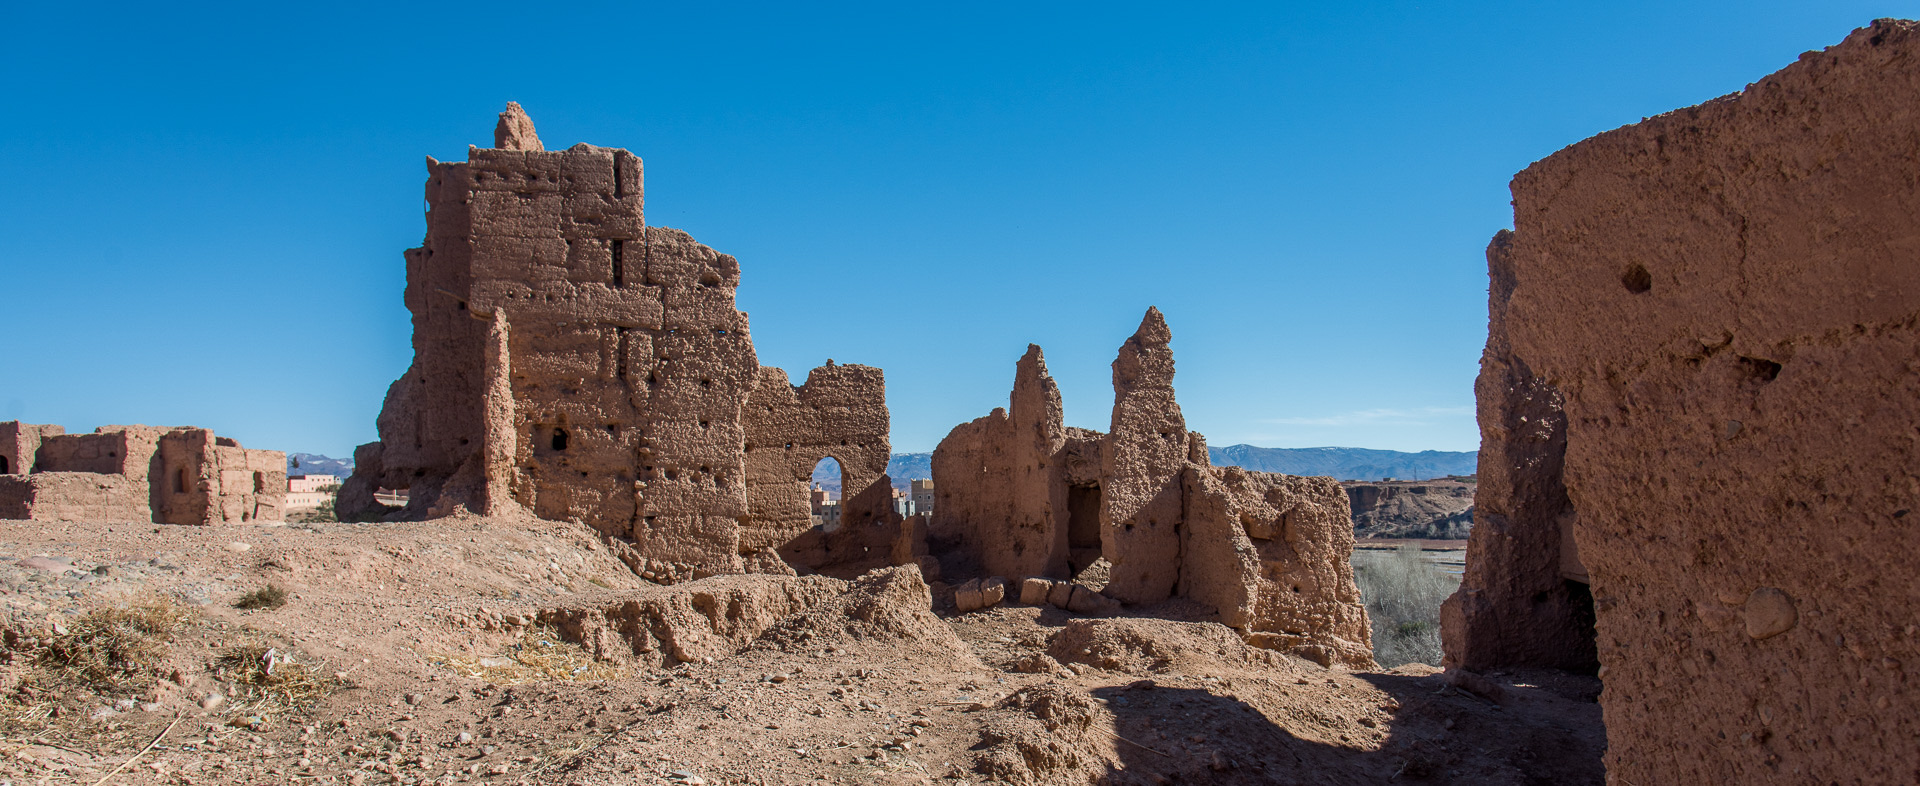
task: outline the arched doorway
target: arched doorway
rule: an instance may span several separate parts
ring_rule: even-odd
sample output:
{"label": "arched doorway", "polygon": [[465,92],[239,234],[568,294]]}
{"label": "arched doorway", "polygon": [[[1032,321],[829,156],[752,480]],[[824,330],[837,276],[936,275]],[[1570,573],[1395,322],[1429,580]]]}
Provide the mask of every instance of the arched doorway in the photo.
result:
{"label": "arched doorway", "polygon": [[844,469],[837,459],[830,456],[818,460],[811,474],[809,484],[809,514],[814,525],[827,532],[839,529],[841,511],[840,504],[843,498],[845,479]]}

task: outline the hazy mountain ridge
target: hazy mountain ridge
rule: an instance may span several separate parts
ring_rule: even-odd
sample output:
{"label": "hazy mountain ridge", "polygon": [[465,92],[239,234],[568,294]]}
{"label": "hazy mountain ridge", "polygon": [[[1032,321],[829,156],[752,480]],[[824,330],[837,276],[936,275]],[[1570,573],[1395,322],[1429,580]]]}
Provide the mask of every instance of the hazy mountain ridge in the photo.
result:
{"label": "hazy mountain ridge", "polygon": [[351,458],[345,459],[335,459],[320,454],[298,453],[288,453],[288,475],[333,475],[342,479],[352,474],[354,464]]}

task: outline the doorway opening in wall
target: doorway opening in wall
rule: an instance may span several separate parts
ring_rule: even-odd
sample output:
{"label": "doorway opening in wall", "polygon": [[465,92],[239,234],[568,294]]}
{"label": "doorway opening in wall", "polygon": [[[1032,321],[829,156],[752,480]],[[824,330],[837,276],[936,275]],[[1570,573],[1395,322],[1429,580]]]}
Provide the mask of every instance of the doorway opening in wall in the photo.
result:
{"label": "doorway opening in wall", "polygon": [[1070,485],[1067,490],[1068,520],[1069,561],[1072,572],[1077,575],[1088,567],[1101,556],[1101,538],[1099,516],[1101,500],[1101,488],[1096,484],[1084,485]]}
{"label": "doorway opening in wall", "polygon": [[187,482],[187,472],[185,468],[176,468],[174,475],[174,493],[186,493],[188,489]]}
{"label": "doorway opening in wall", "polygon": [[810,517],[814,526],[826,532],[833,532],[839,528],[841,521],[841,505],[844,487],[844,470],[839,461],[830,456],[817,461],[810,476],[808,498]]}
{"label": "doorway opening in wall", "polygon": [[1564,576],[1563,581],[1569,624],[1581,637],[1579,644],[1580,662],[1568,670],[1593,675],[1598,674],[1596,615],[1593,596],[1588,583]]}
{"label": "doorway opening in wall", "polygon": [[0,456],[0,474],[11,474],[9,463],[9,459],[5,456]]}

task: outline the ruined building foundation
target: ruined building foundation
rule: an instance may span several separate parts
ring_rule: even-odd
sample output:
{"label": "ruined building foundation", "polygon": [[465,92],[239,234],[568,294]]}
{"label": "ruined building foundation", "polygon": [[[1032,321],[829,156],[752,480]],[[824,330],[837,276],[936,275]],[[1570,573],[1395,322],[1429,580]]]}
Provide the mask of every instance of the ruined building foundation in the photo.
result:
{"label": "ruined building foundation", "polygon": [[1462,666],[1581,661],[1587,654],[1576,632],[1586,607],[1569,583],[1573,565],[1589,578],[1611,783],[1912,783],[1920,780],[1920,682],[1920,578],[1908,553],[1920,508],[1920,271],[1913,218],[1920,213],[1915,134],[1920,118],[1920,31],[1913,22],[1882,20],[1731,95],[1596,136],[1539,161],[1513,179],[1515,229],[1493,242],[1492,327],[1479,390],[1484,447],[1468,578],[1443,617],[1448,659]]}
{"label": "ruined building foundation", "polygon": [[[461,510],[498,516],[526,510],[544,519],[578,521],[631,544],[637,570],[660,581],[742,571],[847,570],[885,565],[899,530],[884,471],[889,455],[884,379],[878,368],[828,363],[795,388],[782,370],[758,365],[745,314],[734,308],[740,265],[680,231],[644,225],[642,161],[625,150],[582,145],[546,152],[517,103],[501,115],[494,149],[471,148],[466,162],[428,161],[426,240],[408,253],[405,299],[414,323],[412,367],[391,387],[378,421],[380,441],[361,446],[338,503],[342,517],[438,517]],[[812,467],[825,456],[839,460],[849,495],[841,525],[832,532],[811,531],[805,492]],[[391,511],[373,499],[377,488],[410,489],[407,509]]]}
{"label": "ruined building foundation", "polygon": [[1307,478],[1209,466],[1204,437],[1187,429],[1174,395],[1171,333],[1159,311],[1150,308],[1136,334],[1124,343],[1114,364],[1115,401],[1110,434],[1064,427],[1060,394],[1036,345],[1018,362],[1009,407],[956,427],[933,453],[932,466],[937,499],[927,537],[984,577],[1071,579],[1101,558],[1110,563],[1110,575],[1101,596],[1138,606],[1181,598],[1205,604],[1252,643],[1299,654],[1326,664],[1371,665],[1370,628],[1349,565],[1353,540],[1347,493],[1331,478]]}

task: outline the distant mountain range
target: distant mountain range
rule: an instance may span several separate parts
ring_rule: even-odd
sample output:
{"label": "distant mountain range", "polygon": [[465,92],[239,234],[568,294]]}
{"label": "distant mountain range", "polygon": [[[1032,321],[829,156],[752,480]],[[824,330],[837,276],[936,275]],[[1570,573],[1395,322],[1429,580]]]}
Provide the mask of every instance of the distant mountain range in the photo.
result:
{"label": "distant mountain range", "polygon": [[[1343,480],[1378,480],[1385,478],[1416,480],[1475,474],[1477,467],[1477,452],[1425,451],[1414,453],[1396,451],[1338,447],[1300,448],[1266,448],[1243,445],[1208,448],[1212,464],[1238,466],[1251,470],[1305,476],[1329,476]],[[896,488],[907,489],[911,480],[931,478],[931,453],[893,454],[886,470]],[[352,473],[352,459],[336,459],[317,454],[289,453],[289,474],[331,474],[344,478]],[[813,473],[813,481],[838,495],[841,478],[831,464],[824,464]]]}
{"label": "distant mountain range", "polygon": [[1212,464],[1238,466],[1249,470],[1306,476],[1328,476],[1342,480],[1379,480],[1386,478],[1417,480],[1440,478],[1452,475],[1474,475],[1477,470],[1477,452],[1425,451],[1414,453],[1397,451],[1339,447],[1295,448],[1265,448],[1241,444],[1224,447],[1208,447]]}
{"label": "distant mountain range", "polygon": [[351,459],[336,459],[317,454],[291,453],[288,457],[288,475],[333,475],[343,480],[352,474],[354,464]]}

